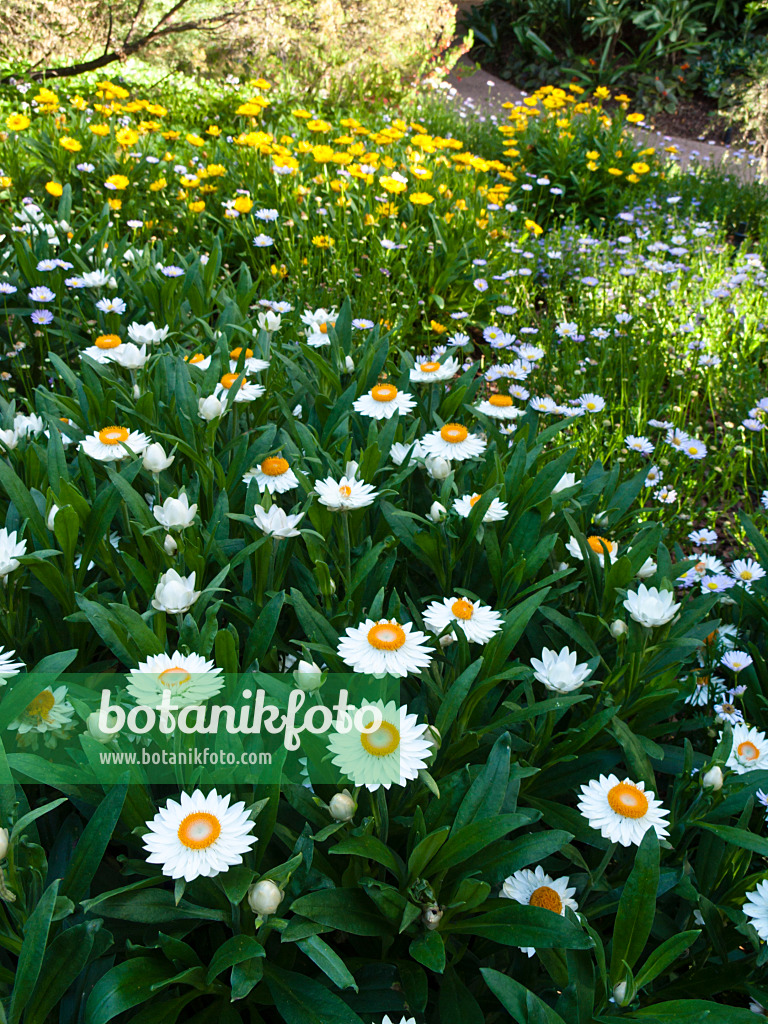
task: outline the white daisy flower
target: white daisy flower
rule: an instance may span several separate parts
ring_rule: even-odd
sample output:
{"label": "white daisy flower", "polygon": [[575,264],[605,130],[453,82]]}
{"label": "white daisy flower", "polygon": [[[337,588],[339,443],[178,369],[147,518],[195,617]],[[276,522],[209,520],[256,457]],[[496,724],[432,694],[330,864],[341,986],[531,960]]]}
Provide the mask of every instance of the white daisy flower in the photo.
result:
{"label": "white daisy flower", "polygon": [[20,737],[28,733],[44,734],[64,729],[71,724],[74,714],[74,709],[67,699],[67,687],[63,685],[54,689],[47,687],[36,696],[19,716],[8,725],[8,729],[16,731]]}
{"label": "white daisy flower", "polygon": [[586,786],[581,787],[582,796],[577,806],[580,811],[587,819],[591,827],[599,830],[603,837],[622,846],[639,845],[648,828],[654,828],[659,838],[667,838],[668,832],[666,818],[669,813],[652,792],[646,792],[644,782],[635,783],[628,779],[620,780],[612,774],[589,782]]}
{"label": "white daisy flower", "polygon": [[[251,402],[265,394],[265,388],[259,384],[250,383],[246,379],[242,379],[232,400],[237,403]],[[213,392],[213,396],[223,402],[227,399],[230,390],[241,375],[237,373],[228,373],[223,375]]]}
{"label": "white daisy flower", "polygon": [[314,490],[318,494],[320,503],[335,511],[345,511],[358,509],[370,506],[379,495],[372,485],[364,483],[352,477],[345,476],[338,482],[331,477],[315,483]]}
{"label": "white daisy flower", "polygon": [[18,558],[26,554],[26,540],[17,540],[17,531],[8,532],[7,528],[3,527],[0,531],[0,578],[3,579],[20,566]]}
{"label": "white daisy flower", "polygon": [[250,834],[254,824],[241,801],[229,806],[230,794],[220,797],[214,788],[206,798],[199,789],[190,794],[182,793],[179,802],[170,799],[147,825],[150,831],[144,838],[144,848],[149,852],[148,863],[162,865],[162,873],[174,879],[183,878],[189,883],[198,877],[212,877],[242,863],[244,855],[258,839]]}
{"label": "white daisy flower", "polygon": [[[576,887],[569,887],[569,879],[566,875],[555,880],[545,872],[539,864],[534,870],[528,869],[518,870],[505,879],[500,893],[500,897],[514,900],[523,905],[531,905],[552,911],[563,917],[566,909],[577,910],[579,905],[571,898],[576,891]],[[534,947],[519,947],[530,959],[535,953]]]}
{"label": "white daisy flower", "polygon": [[271,494],[286,492],[298,486],[298,479],[290,468],[288,461],[280,456],[272,456],[267,458],[258,466],[247,471],[242,479],[247,486],[251,480],[255,480],[261,492],[267,491]]}
{"label": "white daisy flower", "polygon": [[161,703],[165,691],[170,692],[173,704],[181,706],[201,703],[221,691],[225,680],[218,678],[223,670],[214,666],[214,662],[206,660],[198,654],[184,655],[177,651],[171,655],[163,654],[151,656],[129,672],[127,691],[137,703],[154,707]]}
{"label": "white daisy flower", "polygon": [[486,440],[478,435],[470,435],[466,427],[456,423],[447,423],[441,428],[427,434],[422,440],[422,445],[427,454],[449,460],[462,461],[482,455],[486,448]]}
{"label": "white daisy flower", "polygon": [[393,463],[397,466],[401,466],[410,451],[410,462],[423,461],[425,457],[425,453],[420,441],[416,440],[409,444],[397,442],[393,443],[390,448],[390,456]]}
{"label": "white daisy flower", "polygon": [[16,656],[14,651],[7,650],[7,652],[4,647],[0,647],[0,687],[4,686],[8,679],[16,675],[25,667],[23,663],[13,660]]}
{"label": "white daisy flower", "polygon": [[415,367],[410,370],[409,378],[412,382],[433,383],[448,380],[454,377],[460,368],[459,360],[453,357],[449,357],[442,363],[436,360],[417,360]]}
{"label": "white daisy flower", "polygon": [[[732,769],[738,774],[744,774],[751,771],[760,770],[768,768],[768,742],[765,733],[743,723],[733,726],[733,741],[731,751],[726,761],[726,766]],[[721,733],[717,742],[723,737]]]}
{"label": "white daisy flower", "polygon": [[288,514],[274,504],[268,511],[257,504],[254,508],[254,522],[262,531],[265,535],[274,537],[278,539],[286,539],[299,536],[301,532],[296,528],[306,513]]}
{"label": "white daisy flower", "polygon": [[[508,508],[507,503],[501,501],[497,498],[493,498],[490,505],[483,516],[483,522],[495,522],[500,521],[507,517],[508,513]],[[454,510],[463,518],[468,518],[473,508],[481,499],[483,495],[475,493],[474,495],[464,495],[455,500],[453,506]]]}
{"label": "white daisy flower", "polygon": [[150,444],[150,439],[144,434],[138,431],[132,431],[126,427],[113,425],[104,428],[84,438],[80,443],[79,447],[90,457],[103,462],[119,461],[129,456],[142,454]]}
{"label": "white daisy flower", "polygon": [[[606,554],[610,563],[617,558],[619,546],[618,543],[597,535],[586,536],[586,544],[597,556],[600,567],[604,566]],[[580,560],[584,559],[578,541],[575,537],[571,537],[565,546],[567,551],[574,557]]]}
{"label": "white daisy flower", "polygon": [[402,677],[412,674],[417,674],[431,663],[433,649],[426,644],[427,634],[414,629],[411,623],[399,624],[396,619],[366,620],[357,627],[347,627],[345,636],[339,640],[338,653],[342,660],[356,672],[371,674],[387,674]]}
{"label": "white daisy flower", "polygon": [[462,596],[454,596],[431,602],[424,611],[423,618],[428,627],[438,636],[449,626],[458,626],[464,633],[468,641],[483,644],[487,643],[502,629],[503,623],[501,614],[478,600],[474,601]]}
{"label": "white daisy flower", "polygon": [[738,581],[749,587],[756,581],[762,578],[767,574],[759,563],[752,559],[748,558],[746,559],[738,559],[733,562],[729,569],[730,574]]}
{"label": "white daisy flower", "polygon": [[189,356],[184,357],[185,362],[199,370],[203,371],[208,369],[211,363],[211,355],[205,356],[199,352]]}
{"label": "white daisy flower", "polygon": [[419,770],[423,769],[432,746],[431,738],[423,736],[429,726],[419,723],[416,714],[409,714],[406,706],[398,707],[394,700],[385,705],[383,701],[371,702],[364,699],[360,708],[371,707],[379,709],[382,719],[379,727],[370,732],[362,732],[354,726],[347,732],[332,732],[327,748],[335,755],[331,761],[357,786],[365,786],[371,793],[383,786],[387,791],[393,784],[405,786],[408,781],[417,778]]}
{"label": "white daisy flower", "polygon": [[758,882],[756,888],[746,894],[746,900],[741,909],[747,917],[751,919],[751,923],[754,927],[759,937],[764,941],[768,941],[768,879]]}
{"label": "white daisy flower", "polygon": [[593,672],[586,663],[577,663],[577,654],[565,646],[558,653],[545,647],[542,651],[540,659],[531,658],[531,665],[534,670],[534,678],[551,691],[562,693],[567,693],[580,688]]}
{"label": "white daisy flower", "polygon": [[488,399],[481,402],[476,408],[479,413],[486,415],[492,418],[506,420],[513,420],[519,417],[523,414],[522,410],[514,406],[513,398],[509,395],[497,393],[490,395]]}
{"label": "white daisy flower", "polygon": [[354,410],[365,416],[378,420],[390,418],[397,413],[403,414],[411,411],[416,405],[415,399],[410,395],[397,389],[394,385],[386,383],[374,386],[369,392],[356,400],[353,404]]}
{"label": "white daisy flower", "polygon": [[161,328],[157,328],[152,321],[144,326],[135,322],[128,326],[127,331],[129,338],[138,345],[149,344],[155,344],[164,341],[168,334],[170,329],[167,325]]}
{"label": "white daisy flower", "polygon": [[[242,372],[249,373],[255,373],[268,369],[270,365],[269,361],[255,357],[252,349],[246,347]],[[230,368],[231,372],[237,372],[238,363],[243,352],[243,348],[239,346],[230,351]]]}
{"label": "white daisy flower", "polygon": [[736,673],[738,673],[751,665],[754,661],[749,654],[743,651],[731,650],[725,653],[721,660],[721,665]]}
{"label": "white daisy flower", "polygon": [[686,703],[692,706],[705,706],[715,700],[721,699],[725,692],[724,685],[725,681],[723,677],[710,676],[700,676],[695,679],[693,692],[684,698]]}

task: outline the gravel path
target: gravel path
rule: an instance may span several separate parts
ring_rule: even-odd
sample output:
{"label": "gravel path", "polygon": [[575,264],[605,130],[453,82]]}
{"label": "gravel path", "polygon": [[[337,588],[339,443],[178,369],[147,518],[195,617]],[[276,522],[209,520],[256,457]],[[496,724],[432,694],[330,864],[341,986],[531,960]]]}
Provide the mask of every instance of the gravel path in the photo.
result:
{"label": "gravel path", "polygon": [[[726,173],[737,176],[744,181],[753,181],[756,177],[757,158],[746,149],[737,149],[695,140],[665,135],[654,130],[634,129],[645,145],[660,148],[668,159],[679,162],[683,169],[696,162],[706,165],[721,165]],[[527,94],[501,79],[483,70],[474,70],[474,64],[461,60],[448,77],[447,81],[451,88],[448,95],[482,117],[490,117],[502,121],[506,119],[506,112],[501,105],[507,102],[520,103]],[[677,153],[666,153],[666,147],[676,146]]]}

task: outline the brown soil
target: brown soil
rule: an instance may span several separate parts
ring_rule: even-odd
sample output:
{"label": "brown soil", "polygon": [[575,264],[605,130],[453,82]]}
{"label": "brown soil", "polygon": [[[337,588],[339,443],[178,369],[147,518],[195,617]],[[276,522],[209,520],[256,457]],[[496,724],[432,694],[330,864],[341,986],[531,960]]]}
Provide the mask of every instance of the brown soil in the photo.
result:
{"label": "brown soil", "polygon": [[700,141],[712,141],[723,146],[736,141],[737,132],[732,129],[724,117],[720,115],[714,102],[701,98],[692,98],[679,103],[675,113],[659,112],[651,115],[648,119],[653,128],[664,133]]}

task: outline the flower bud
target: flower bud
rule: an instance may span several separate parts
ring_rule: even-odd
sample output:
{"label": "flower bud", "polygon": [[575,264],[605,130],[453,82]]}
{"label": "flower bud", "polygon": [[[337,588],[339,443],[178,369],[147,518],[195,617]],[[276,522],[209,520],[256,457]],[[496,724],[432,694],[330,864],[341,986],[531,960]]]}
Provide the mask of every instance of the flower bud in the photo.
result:
{"label": "flower bud", "polygon": [[422,921],[427,929],[431,931],[437,929],[443,916],[443,910],[437,905],[433,905],[425,910],[422,915]]}
{"label": "flower bud", "polygon": [[329,811],[334,820],[341,822],[351,821],[357,809],[357,805],[354,799],[348,791],[344,790],[343,792],[335,794],[331,799],[329,805]]}
{"label": "flower bud", "polygon": [[133,394],[134,400],[138,400],[141,396],[141,389],[137,383],[133,388]]}
{"label": "flower bud", "polygon": [[178,551],[178,547],[177,543],[171,534],[167,534],[164,540],[163,546],[166,553],[167,554],[172,557],[176,555]]}
{"label": "flower bud", "polygon": [[53,504],[48,514],[46,522],[47,527],[49,531],[54,532],[54,523],[56,515],[59,510],[59,505]]}
{"label": "flower bud", "polygon": [[447,478],[451,471],[451,466],[450,461],[438,456],[428,456],[425,461],[426,468],[430,476],[437,481],[441,481]]}
{"label": "flower bud", "polygon": [[447,517],[447,509],[440,503],[435,501],[430,508],[428,516],[433,522],[438,523]]}
{"label": "flower bud", "polygon": [[272,880],[263,880],[249,887],[248,894],[248,902],[252,911],[259,916],[274,914],[285,895]]}
{"label": "flower bud", "polygon": [[457,639],[455,632],[451,632],[444,635],[439,638],[439,643],[442,648],[446,648],[456,641]]}
{"label": "flower bud", "polygon": [[323,676],[322,671],[316,663],[301,660],[298,665],[297,669],[293,672],[294,679],[298,688],[306,692],[310,692],[320,688],[323,682]]}
{"label": "flower bud", "polygon": [[346,372],[351,373],[355,371],[355,365],[354,361],[351,356],[347,355],[345,359],[345,368]]}
{"label": "flower bud", "polygon": [[221,417],[224,407],[221,401],[216,397],[212,395],[205,398],[200,398],[198,402],[198,413],[199,417],[209,422]]}
{"label": "flower bud", "polygon": [[620,1006],[623,1006],[627,997],[627,986],[626,982],[620,982],[613,988],[613,998],[616,1004]]}
{"label": "flower bud", "polygon": [[154,473],[159,473],[169,467],[175,459],[175,456],[167,456],[161,444],[156,442],[148,447],[143,458],[143,468]]}
{"label": "flower bud", "polygon": [[612,636],[617,639],[621,638],[627,634],[628,630],[628,626],[623,620],[617,619],[610,625],[610,631]]}
{"label": "flower bud", "polygon": [[702,775],[702,787],[711,789],[716,792],[722,788],[723,784],[723,774],[721,768],[715,765]]}
{"label": "flower bud", "polygon": [[10,839],[8,830],[5,828],[0,828],[0,862],[6,858],[8,852]]}
{"label": "flower bud", "polygon": [[106,743],[111,741],[116,737],[114,733],[110,734],[102,731],[99,726],[100,712],[94,711],[88,717],[86,721],[86,728],[91,737],[100,743]]}

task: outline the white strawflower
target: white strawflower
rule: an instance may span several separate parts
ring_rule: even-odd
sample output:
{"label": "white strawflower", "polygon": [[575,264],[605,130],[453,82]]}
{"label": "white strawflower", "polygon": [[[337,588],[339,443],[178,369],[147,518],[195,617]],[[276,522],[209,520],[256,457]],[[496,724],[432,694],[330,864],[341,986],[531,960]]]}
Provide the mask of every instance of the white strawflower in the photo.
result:
{"label": "white strawflower", "polygon": [[15,652],[10,650],[5,650],[5,647],[0,647],[0,687],[4,686],[7,682],[7,680],[18,674],[25,667],[23,663],[14,660],[16,656]]}
{"label": "white strawflower", "polygon": [[176,457],[172,455],[166,455],[164,448],[158,441],[149,446],[144,454],[143,463],[143,468],[154,473],[159,473],[170,467]]}
{"label": "white strawflower", "polygon": [[0,578],[4,578],[20,566],[18,558],[26,554],[26,540],[17,540],[17,531],[9,531],[3,527],[0,531]]}
{"label": "white strawflower", "polygon": [[[508,508],[507,503],[501,501],[497,498],[493,498],[483,517],[483,522],[495,522],[500,521],[506,518],[508,514]],[[464,495],[458,498],[454,502],[453,510],[463,518],[468,518],[473,508],[482,498],[481,494],[476,493],[472,495]]]}
{"label": "white strawflower", "polygon": [[298,486],[298,480],[286,459],[280,456],[273,456],[264,459],[260,465],[248,470],[243,477],[243,482],[247,485],[252,479],[257,481],[260,492],[268,491],[272,494],[277,493],[283,493]]}
{"label": "white strawflower", "polygon": [[422,441],[422,446],[427,454],[449,460],[462,461],[482,455],[487,445],[485,439],[477,435],[470,435],[466,427],[456,423],[447,423],[441,428],[425,435]]}
{"label": "white strawflower", "polygon": [[150,439],[144,434],[138,431],[131,431],[128,427],[113,425],[104,428],[84,438],[80,443],[79,447],[90,457],[103,462],[119,461],[132,455],[142,455],[150,444]]}
{"label": "white strawflower", "polygon": [[347,627],[345,636],[339,640],[338,652],[343,661],[356,672],[372,674],[389,674],[402,677],[412,674],[417,674],[431,663],[433,650],[424,642],[428,639],[425,633],[413,629],[412,623],[399,624],[395,619],[366,620],[357,627]]}
{"label": "white strawflower", "polygon": [[[749,726],[745,723],[740,723],[733,726],[733,739],[731,751],[726,761],[726,765],[738,774],[744,774],[748,772],[768,768],[768,741],[765,733]],[[718,739],[722,738],[722,732]]]}
{"label": "white strawflower", "polygon": [[198,416],[204,420],[210,422],[220,417],[225,411],[225,405],[216,397],[213,395],[198,399]]}
{"label": "white strawflower", "polygon": [[353,475],[346,475],[338,482],[331,477],[315,483],[314,490],[319,495],[319,503],[335,511],[344,511],[358,509],[371,505],[378,496],[374,486],[355,479]]}
{"label": "white strawflower", "polygon": [[42,734],[62,730],[71,724],[74,714],[74,709],[67,699],[67,687],[63,685],[54,689],[47,687],[37,695],[17,718],[8,725],[9,730],[17,731],[20,737],[30,732]]}
{"label": "white strawflower", "polygon": [[196,573],[192,572],[189,577],[183,577],[175,569],[171,569],[160,576],[152,602],[153,608],[173,614],[181,614],[186,612],[200,596],[200,592],[194,591]]}
{"label": "white strawflower", "polygon": [[631,617],[646,628],[658,627],[670,622],[675,616],[681,605],[674,602],[674,595],[672,591],[662,591],[655,587],[647,588],[644,584],[640,584],[637,593],[629,591],[623,605],[629,612]]}
{"label": "white strawflower", "polygon": [[[520,904],[543,908],[563,916],[566,909],[577,910],[579,905],[571,898],[576,891],[575,887],[569,887],[569,878],[565,876],[555,879],[549,876],[539,864],[535,869],[518,870],[504,880],[499,897],[516,900]],[[536,951],[534,947],[520,947],[521,951],[532,957]]]}
{"label": "white strawflower", "polygon": [[[618,543],[597,535],[586,536],[586,544],[597,556],[600,567],[604,566],[606,556],[611,563],[617,558],[619,546]],[[566,545],[566,550],[574,557],[583,561],[583,555],[577,539],[571,536]]]}
{"label": "white strawflower", "polygon": [[190,506],[187,494],[183,492],[178,498],[168,497],[162,505],[154,504],[153,509],[153,514],[156,520],[167,530],[184,530],[193,524],[197,510],[197,503]]}
{"label": "white strawflower", "polygon": [[668,834],[667,823],[664,819],[670,814],[652,792],[646,792],[644,782],[635,783],[628,779],[620,780],[612,774],[592,781],[581,787],[581,798],[577,805],[579,810],[587,819],[591,827],[599,830],[603,837],[622,846],[639,845],[648,828],[654,828],[659,838],[666,838]]}
{"label": "white strawflower", "polygon": [[764,941],[768,941],[768,879],[758,882],[756,888],[746,894],[746,900],[741,909],[747,917],[751,919],[751,923],[757,932],[758,936]]}
{"label": "white strawflower", "polygon": [[249,887],[248,892],[248,901],[251,911],[260,916],[267,916],[275,913],[285,896],[274,881],[266,879],[260,881]]}
{"label": "white strawflower", "polygon": [[572,651],[566,646],[558,652],[545,648],[542,651],[540,660],[535,658],[531,659],[531,664],[534,670],[534,678],[543,684],[548,690],[565,694],[581,687],[591,674],[589,666],[585,663],[577,664],[577,653]]}
{"label": "white strawflower", "polygon": [[286,539],[299,536],[301,532],[296,528],[306,513],[294,514],[288,514],[278,507],[273,505],[268,511],[260,506],[254,506],[254,522],[265,535],[271,536],[281,539]]}
{"label": "white strawflower", "polygon": [[169,325],[159,329],[151,322],[145,325],[141,325],[135,322],[128,326],[127,331],[129,338],[138,345],[153,344],[163,341],[167,336],[169,332]]}
{"label": "white strawflower", "polygon": [[213,663],[196,654],[184,655],[177,651],[170,655],[166,654],[152,655],[129,673],[127,690],[137,703],[153,707],[161,703],[164,692],[170,692],[172,704],[184,705],[200,703],[219,693],[225,682],[220,677],[222,670],[215,667]]}
{"label": "white strawflower", "polygon": [[366,394],[357,399],[353,404],[354,410],[365,416],[378,420],[390,418],[397,413],[404,414],[411,411],[416,405],[416,401],[411,395],[400,391],[392,384],[380,384],[375,386]]}
{"label": "white strawflower", "polygon": [[431,602],[424,611],[424,621],[434,634],[440,634],[450,625],[460,627],[468,641],[483,644],[488,643],[502,628],[503,624],[501,614],[477,600],[473,601],[465,597],[454,596]]}
{"label": "white strawflower", "polygon": [[436,360],[426,360],[418,362],[414,368],[410,370],[410,378],[411,382],[434,383],[448,380],[455,376],[460,367],[459,360],[449,356],[441,363]]}

